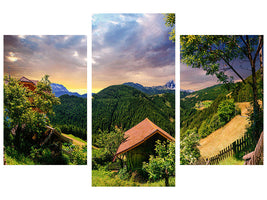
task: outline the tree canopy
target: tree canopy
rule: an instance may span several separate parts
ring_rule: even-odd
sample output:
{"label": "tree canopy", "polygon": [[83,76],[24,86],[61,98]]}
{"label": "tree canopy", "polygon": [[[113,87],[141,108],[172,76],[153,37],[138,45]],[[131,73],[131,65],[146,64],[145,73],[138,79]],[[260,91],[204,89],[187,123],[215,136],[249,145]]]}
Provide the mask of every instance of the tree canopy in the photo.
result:
{"label": "tree canopy", "polygon": [[[45,125],[49,125],[49,119],[46,114],[49,113],[53,113],[52,105],[60,104],[59,99],[52,94],[50,85],[47,81],[49,76],[46,76],[46,81],[43,80],[38,83],[34,91],[32,91],[22,85],[21,85],[19,81],[13,78],[8,78],[7,76],[3,79],[5,80],[4,89],[4,109],[5,131],[8,130],[7,135],[9,134],[12,128],[14,128],[13,134],[15,138],[16,147],[22,148],[23,144],[26,149],[27,142],[30,142],[34,134],[35,134],[38,140],[45,128]],[[22,129],[27,129],[22,133]]]}

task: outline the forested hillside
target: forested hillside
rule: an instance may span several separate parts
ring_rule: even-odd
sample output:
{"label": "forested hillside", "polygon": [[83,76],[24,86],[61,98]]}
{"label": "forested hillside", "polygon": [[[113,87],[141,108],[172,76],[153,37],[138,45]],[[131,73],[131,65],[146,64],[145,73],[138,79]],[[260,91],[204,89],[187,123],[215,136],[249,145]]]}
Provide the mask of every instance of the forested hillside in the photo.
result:
{"label": "forested hillside", "polygon": [[[228,88],[223,85],[217,85],[200,90],[190,94],[182,98],[180,102],[181,112],[180,120],[181,132],[181,139],[185,136],[186,131],[195,128],[202,138],[206,136],[201,134],[204,134],[200,132],[204,131],[207,132],[207,135],[221,126],[218,122],[218,107],[221,102],[227,99],[233,99],[234,102],[248,102],[252,101],[252,88],[250,84],[252,79],[250,75],[247,79],[245,79],[246,84],[239,82],[231,85]],[[258,92],[258,96],[262,99],[262,83],[259,70],[257,73]],[[202,110],[197,110],[196,105],[206,100],[210,100],[211,104],[206,108]],[[210,130],[204,130],[204,127],[215,126]]]}
{"label": "forested hillside", "polygon": [[132,127],[146,118],[148,118],[160,127],[169,133],[173,136],[175,135],[175,98],[174,94],[169,93],[157,95],[148,96],[148,95],[132,87],[124,85],[115,85],[107,88],[94,95],[92,101],[92,126],[93,142],[95,137],[99,132],[99,130],[106,131],[104,130],[112,131],[116,126],[123,129],[123,130],[127,130]]}
{"label": "forested hillside", "polygon": [[88,99],[79,97],[66,95],[63,95],[59,97],[61,102],[61,104],[53,107],[53,111],[55,112],[55,115],[48,116],[50,117],[51,123],[54,127],[56,127],[60,128],[63,133],[70,134],[74,135],[85,140],[87,140],[87,100]]}

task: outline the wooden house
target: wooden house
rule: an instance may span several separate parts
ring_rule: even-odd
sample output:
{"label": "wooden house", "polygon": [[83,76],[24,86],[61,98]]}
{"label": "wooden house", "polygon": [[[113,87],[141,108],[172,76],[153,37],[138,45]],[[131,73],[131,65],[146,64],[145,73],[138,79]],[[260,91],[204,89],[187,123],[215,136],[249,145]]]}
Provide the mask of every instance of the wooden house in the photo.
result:
{"label": "wooden house", "polygon": [[38,81],[34,80],[31,80],[23,76],[23,78],[22,76],[19,80],[19,83],[23,85],[25,87],[31,90],[32,91],[34,91],[36,88]]}
{"label": "wooden house", "polygon": [[125,136],[125,141],[121,143],[115,155],[114,160],[118,157],[126,157],[126,162],[127,168],[133,170],[141,168],[144,161],[148,161],[150,156],[155,154],[155,144],[157,140],[164,141],[176,141],[172,136],[156,125],[147,118],[141,122],[127,131],[125,133],[124,138]]}

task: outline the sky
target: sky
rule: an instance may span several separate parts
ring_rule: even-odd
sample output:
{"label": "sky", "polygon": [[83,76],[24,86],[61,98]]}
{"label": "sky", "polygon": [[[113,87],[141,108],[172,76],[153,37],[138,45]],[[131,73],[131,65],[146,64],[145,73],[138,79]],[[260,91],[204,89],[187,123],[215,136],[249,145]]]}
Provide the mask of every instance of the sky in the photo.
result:
{"label": "sky", "polygon": [[[186,90],[193,90],[195,91],[209,87],[220,83],[216,77],[214,74],[214,76],[210,75],[206,75],[206,73],[204,70],[197,68],[193,68],[183,63],[180,63],[180,88]],[[248,59],[246,60],[237,60],[231,61],[231,65],[235,67],[236,71],[244,78],[246,78],[251,75],[251,67],[249,62]],[[237,82],[242,80],[231,70],[229,70],[224,73],[229,76],[233,76],[233,82]],[[256,69],[259,69],[259,63],[256,67]],[[221,63],[222,66],[225,63]]]}
{"label": "sky", "polygon": [[46,74],[50,76],[49,79],[52,83],[56,83],[64,85],[70,92],[77,92],[81,94],[87,93],[87,40],[86,36],[78,35],[4,35],[4,75],[9,74],[15,78],[20,78],[24,76],[29,79],[34,80],[40,80]]}
{"label": "sky", "polygon": [[92,18],[92,92],[97,92],[111,85],[121,84],[127,82],[132,82],[141,84],[145,86],[156,86],[163,85],[170,80],[175,80],[175,45],[169,38],[170,27],[166,27],[163,14],[95,14]]}

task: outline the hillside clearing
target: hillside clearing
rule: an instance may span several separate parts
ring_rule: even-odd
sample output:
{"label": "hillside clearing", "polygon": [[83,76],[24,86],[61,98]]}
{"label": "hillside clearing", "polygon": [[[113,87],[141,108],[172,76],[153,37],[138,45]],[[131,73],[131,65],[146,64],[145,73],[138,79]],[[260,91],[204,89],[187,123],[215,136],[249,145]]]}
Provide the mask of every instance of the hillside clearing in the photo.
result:
{"label": "hillside clearing", "polygon": [[62,133],[62,135],[72,140],[74,145],[83,146],[87,144],[86,142],[81,139],[70,134],[66,134]]}
{"label": "hillside clearing", "polygon": [[205,138],[200,140],[199,144],[200,144],[198,147],[200,151],[201,157],[206,158],[212,157],[213,156],[217,154],[222,150],[235,141],[243,136],[246,130],[246,128],[249,124],[249,122],[247,114],[249,107],[250,109],[250,104],[249,102],[246,102],[242,103],[237,103],[241,110],[241,115],[236,116],[229,122],[223,127],[210,134],[210,135]]}

